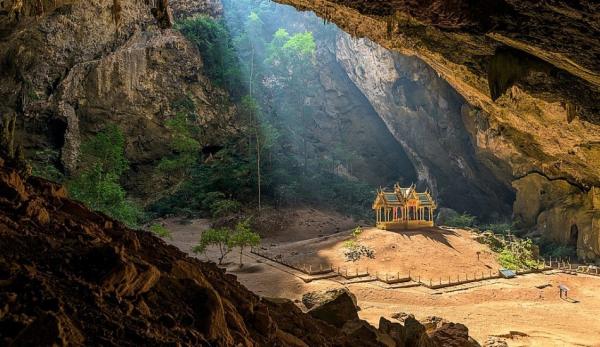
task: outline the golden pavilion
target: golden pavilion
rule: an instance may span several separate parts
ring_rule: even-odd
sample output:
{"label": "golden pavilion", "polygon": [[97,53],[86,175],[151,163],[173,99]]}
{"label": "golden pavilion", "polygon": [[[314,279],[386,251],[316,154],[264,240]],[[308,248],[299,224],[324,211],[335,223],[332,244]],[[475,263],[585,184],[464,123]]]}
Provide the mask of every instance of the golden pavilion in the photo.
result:
{"label": "golden pavilion", "polygon": [[428,190],[422,193],[417,192],[414,184],[407,188],[400,187],[399,184],[394,184],[394,191],[387,191],[379,189],[372,208],[375,212],[376,220],[376,227],[385,230],[401,230],[414,229],[434,226],[433,215],[437,206]]}

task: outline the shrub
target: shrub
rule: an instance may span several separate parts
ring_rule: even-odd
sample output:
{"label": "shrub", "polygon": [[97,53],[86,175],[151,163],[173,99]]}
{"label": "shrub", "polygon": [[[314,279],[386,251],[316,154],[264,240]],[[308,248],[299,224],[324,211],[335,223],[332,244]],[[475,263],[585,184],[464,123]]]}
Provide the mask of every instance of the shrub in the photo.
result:
{"label": "shrub", "polygon": [[496,234],[500,234],[505,235],[509,234],[514,228],[512,223],[493,223],[489,224],[486,224],[479,227],[482,230],[487,230],[491,231]]}
{"label": "shrub", "polygon": [[447,226],[461,228],[469,227],[473,227],[474,226],[476,221],[476,217],[471,215],[467,213],[462,213],[464,214],[459,214],[449,217],[446,223]]}
{"label": "shrub", "polygon": [[142,210],[132,202],[126,199],[126,193],[119,183],[120,177],[129,167],[124,154],[125,139],[123,133],[115,125],[111,125],[83,143],[81,147],[80,162],[80,169],[66,184],[71,197],[84,203],[91,209],[102,212],[118,220],[131,227],[136,227],[143,214]]}
{"label": "shrub", "polygon": [[352,232],[352,239],[344,241],[343,245],[344,251],[344,255],[347,261],[357,261],[363,256],[373,259],[374,257],[374,251],[370,248],[364,245],[361,245],[357,237],[362,233],[362,228],[358,225]]}
{"label": "shrub", "polygon": [[344,255],[346,259],[346,261],[353,261],[353,262],[358,260],[363,256],[365,256],[369,258],[374,259],[374,251],[370,248],[366,246],[362,245],[354,245],[354,247],[352,248],[348,248],[344,251]]}
{"label": "shrub", "polygon": [[214,217],[222,217],[239,211],[241,207],[240,203],[234,200],[224,199],[220,200],[216,200],[208,207]]}
{"label": "shrub", "polygon": [[538,262],[533,255],[533,243],[530,239],[522,240],[518,239],[511,242],[501,251],[498,260],[501,266],[507,269],[512,269],[514,270],[526,268],[535,268],[538,266]]}
{"label": "shrub", "polygon": [[555,258],[577,258],[576,246],[572,245],[564,245],[558,244],[552,241],[542,238],[539,243],[540,247],[540,251],[542,255]]}
{"label": "shrub", "polygon": [[55,182],[62,182],[65,176],[59,170],[56,165],[59,161],[60,156],[58,151],[48,148],[36,152],[32,161],[32,174]]}
{"label": "shrub", "polygon": [[149,230],[154,234],[159,237],[163,238],[167,238],[172,240],[172,236],[170,231],[166,228],[163,226],[159,224],[154,224],[150,226]]}

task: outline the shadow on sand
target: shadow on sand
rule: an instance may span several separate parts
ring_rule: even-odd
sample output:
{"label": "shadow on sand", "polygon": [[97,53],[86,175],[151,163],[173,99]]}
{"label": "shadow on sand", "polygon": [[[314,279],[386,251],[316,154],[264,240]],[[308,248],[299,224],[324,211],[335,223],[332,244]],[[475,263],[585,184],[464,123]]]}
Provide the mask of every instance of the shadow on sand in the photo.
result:
{"label": "shadow on sand", "polygon": [[455,231],[447,229],[443,229],[435,227],[431,228],[426,228],[411,230],[398,230],[390,231],[395,233],[404,237],[411,238],[417,236],[421,236],[429,240],[440,243],[452,249],[456,250],[450,243],[448,240],[448,236],[456,236],[458,235]]}

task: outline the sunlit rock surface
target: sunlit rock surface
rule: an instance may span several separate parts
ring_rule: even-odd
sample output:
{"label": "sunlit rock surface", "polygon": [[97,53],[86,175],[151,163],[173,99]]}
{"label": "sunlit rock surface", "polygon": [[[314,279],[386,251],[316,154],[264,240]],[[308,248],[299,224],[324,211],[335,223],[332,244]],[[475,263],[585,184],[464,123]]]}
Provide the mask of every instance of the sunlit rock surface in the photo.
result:
{"label": "sunlit rock surface", "polygon": [[[410,1],[381,2],[334,0],[277,0],[281,3],[295,5],[298,9],[315,11],[318,15],[336,24],[353,36],[366,37],[386,48],[420,59],[432,68],[454,88],[471,105],[463,109],[463,122],[476,148],[476,157],[507,185],[530,174],[538,172],[552,180],[560,179],[579,189],[579,199],[583,201],[593,186],[600,186],[600,115],[598,102],[600,98],[599,33],[599,5],[591,0],[575,4],[562,1],[538,2],[503,1],[485,2],[474,5],[465,1],[452,2],[435,0],[422,2]],[[553,223],[542,225],[537,222],[536,227],[548,235],[563,235],[552,238],[563,240],[570,235],[570,229]],[[580,210],[577,216],[598,216],[596,210],[589,210],[583,203],[575,206],[562,202],[559,208]],[[600,229],[598,224],[587,224],[593,217],[578,222],[589,226],[591,236],[597,240]],[[542,205],[543,198],[531,197],[538,203]],[[523,185],[515,184],[517,190]]]}

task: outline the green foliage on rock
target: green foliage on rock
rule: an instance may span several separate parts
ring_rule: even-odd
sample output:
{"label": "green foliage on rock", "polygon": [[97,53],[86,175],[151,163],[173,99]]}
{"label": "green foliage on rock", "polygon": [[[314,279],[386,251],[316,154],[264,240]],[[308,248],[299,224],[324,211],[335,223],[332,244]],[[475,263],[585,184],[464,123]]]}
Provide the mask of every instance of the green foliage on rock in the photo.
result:
{"label": "green foliage on rock", "polygon": [[83,143],[81,147],[79,171],[66,182],[70,196],[74,199],[81,201],[93,210],[102,212],[132,227],[137,226],[143,212],[132,202],[127,200],[125,191],[119,183],[119,179],[128,168],[128,162],[124,154],[125,138],[119,128],[114,125],[111,125]]}
{"label": "green foliage on rock", "polygon": [[200,149],[200,143],[196,139],[198,136],[198,128],[194,126],[191,119],[193,115],[182,112],[178,112],[175,117],[166,121],[165,125],[171,133],[171,139],[169,144],[172,154],[161,159],[157,168],[161,171],[167,174],[174,174],[182,176],[186,176],[197,160]]}
{"label": "green foliage on rock", "polygon": [[32,174],[46,179],[52,181],[57,182],[61,182],[64,180],[64,176],[62,172],[58,169],[56,164],[59,160],[59,152],[49,148],[44,149],[36,152],[32,159]]}
{"label": "green foliage on rock", "polygon": [[231,92],[240,82],[240,75],[239,66],[229,31],[223,23],[209,16],[201,15],[185,19],[177,23],[176,28],[185,35],[187,39],[194,43],[202,54],[205,73],[218,85],[222,86]]}

